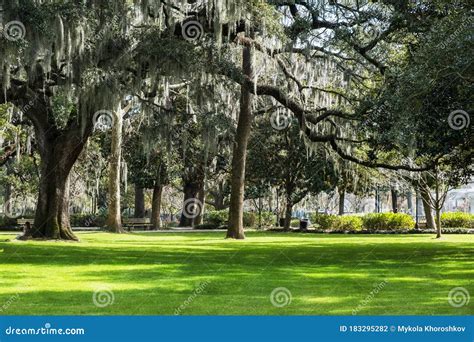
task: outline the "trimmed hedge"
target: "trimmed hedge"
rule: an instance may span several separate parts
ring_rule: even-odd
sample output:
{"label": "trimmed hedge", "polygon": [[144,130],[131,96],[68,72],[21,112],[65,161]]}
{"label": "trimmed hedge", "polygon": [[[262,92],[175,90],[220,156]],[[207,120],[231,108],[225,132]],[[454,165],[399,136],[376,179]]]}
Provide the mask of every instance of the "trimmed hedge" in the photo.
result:
{"label": "trimmed hedge", "polygon": [[376,230],[404,230],[413,229],[415,225],[413,218],[409,214],[393,213],[385,213],[369,214],[361,216],[355,215],[347,215],[341,216],[315,213],[311,215],[311,221],[318,229],[337,231],[359,231],[364,229],[369,231]]}
{"label": "trimmed hedge", "polygon": [[342,216],[325,214],[314,213],[310,215],[311,223],[320,229],[327,230],[335,230],[354,231],[358,231],[362,229],[362,220],[360,216],[352,215],[346,215]]}
{"label": "trimmed hedge", "polygon": [[101,227],[105,226],[106,220],[106,216],[103,214],[94,215],[92,214],[73,214],[71,215],[70,216],[70,222],[72,227]]}
{"label": "trimmed hedge", "polygon": [[415,222],[413,218],[408,214],[400,213],[376,213],[372,214],[369,214],[362,216],[363,228],[367,230],[394,230],[413,229],[415,226]]}
{"label": "trimmed hedge", "polygon": [[465,213],[459,212],[448,212],[441,214],[441,224],[442,228],[461,228],[474,229],[474,214]]}
{"label": "trimmed hedge", "polygon": [[[214,210],[212,211],[206,211],[204,215],[204,223],[213,225],[219,227],[227,225],[229,216],[228,210]],[[244,227],[257,227],[259,222],[258,212],[243,212],[243,223]],[[261,218],[263,227],[274,226],[276,218],[274,214],[270,212],[262,212]]]}

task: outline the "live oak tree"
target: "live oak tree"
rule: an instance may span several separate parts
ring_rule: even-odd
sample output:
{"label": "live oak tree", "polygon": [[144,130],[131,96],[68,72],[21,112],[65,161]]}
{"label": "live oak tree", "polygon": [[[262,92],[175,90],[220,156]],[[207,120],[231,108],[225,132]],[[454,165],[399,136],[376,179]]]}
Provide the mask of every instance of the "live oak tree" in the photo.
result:
{"label": "live oak tree", "polygon": [[[0,97],[0,103],[10,103],[20,109],[33,124],[41,160],[41,177],[34,225],[30,237],[77,240],[70,228],[69,213],[68,179],[70,171],[94,129],[95,115],[99,110],[113,110],[124,96],[135,91],[146,93],[150,99],[159,95],[153,83],[163,68],[169,69],[175,50],[156,55],[150,53],[149,46],[166,46],[155,41],[162,39],[161,33],[173,34],[183,16],[173,5],[147,1],[137,1],[134,7],[124,0],[105,3],[101,1],[76,2],[67,0],[59,4],[55,1],[19,0],[3,3],[3,21],[15,24],[2,37],[0,49],[2,91]],[[215,17],[216,31],[220,32],[221,23],[239,15],[240,1],[235,2],[230,10],[219,7],[218,2],[207,1],[207,9]],[[52,103],[57,96],[66,97],[68,104],[61,111],[53,110]],[[148,89],[142,89],[147,79]],[[180,5],[187,6],[187,1],[181,1]],[[180,34],[178,40],[185,41]]]}
{"label": "live oak tree", "polygon": [[286,203],[285,212],[284,229],[289,230],[291,222],[293,207],[302,201],[306,196],[311,194],[316,195],[324,191],[334,188],[336,183],[336,172],[334,162],[324,149],[309,152],[303,138],[298,135],[299,128],[296,122],[285,129],[275,130],[270,123],[270,114],[259,120],[252,136],[249,158],[249,171],[250,181],[256,183],[262,182],[270,187],[277,187],[284,196]]}

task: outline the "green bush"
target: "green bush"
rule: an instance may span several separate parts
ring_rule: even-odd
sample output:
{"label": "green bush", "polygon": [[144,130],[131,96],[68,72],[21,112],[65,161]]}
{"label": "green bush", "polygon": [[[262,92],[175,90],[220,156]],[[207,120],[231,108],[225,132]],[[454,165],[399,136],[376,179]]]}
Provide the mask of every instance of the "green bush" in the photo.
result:
{"label": "green bush", "polygon": [[219,229],[220,227],[220,226],[210,223],[206,223],[204,224],[198,225],[194,227],[194,229],[203,230],[208,230]]}
{"label": "green bush", "polygon": [[[261,223],[262,227],[271,227],[275,226],[276,222],[276,215],[272,212],[266,211],[262,211],[261,216]],[[256,226],[258,226],[259,221],[258,212],[256,214]]]}
{"label": "green bush", "polygon": [[244,227],[255,227],[257,222],[257,214],[254,212],[244,212],[243,215],[243,223]]}
{"label": "green bush", "polygon": [[448,212],[441,214],[441,224],[442,228],[465,228],[474,229],[474,214],[465,213],[459,212]]}
{"label": "green bush", "polygon": [[71,215],[70,216],[70,222],[72,227],[101,227],[105,226],[106,218],[105,214],[100,214],[96,215],[90,214],[73,214]]}
{"label": "green bush", "polygon": [[326,230],[330,229],[334,229],[335,225],[335,221],[336,221],[338,216],[334,215],[316,213],[312,213],[311,215],[310,213],[310,220],[313,226],[317,228]]}
{"label": "green bush", "polygon": [[362,229],[362,220],[360,216],[352,215],[346,215],[342,216],[325,214],[314,213],[310,215],[311,223],[319,229],[328,230],[335,230],[354,231]]}
{"label": "green bush", "polygon": [[298,219],[292,219],[290,223],[290,226],[294,228],[299,228],[300,222],[300,220]]}
{"label": "green bush", "polygon": [[347,231],[357,231],[362,230],[363,222],[361,217],[360,216],[350,215],[347,215],[343,216],[338,216],[335,222],[335,225],[336,223],[338,229],[341,229]]}
{"label": "green bush", "polygon": [[215,210],[211,211],[206,211],[204,215],[204,222],[207,224],[212,224],[218,226],[226,225],[228,222],[228,210]]}
{"label": "green bush", "polygon": [[411,216],[407,214],[399,213],[375,213],[373,214],[369,214],[362,216],[363,228],[369,230],[392,230],[409,229],[413,229],[415,225],[415,222]]}
{"label": "green bush", "polygon": [[[214,225],[219,226],[227,225],[229,216],[228,210],[221,210],[217,211],[216,210],[210,211],[205,212],[204,216],[204,220],[205,224],[210,224]],[[254,212],[243,212],[243,223],[244,227],[256,227],[258,223],[258,213]],[[262,213],[262,225],[266,226],[265,225],[265,219],[267,222],[271,221],[268,225],[272,225],[274,223],[271,220],[267,214]]]}
{"label": "green bush", "polygon": [[2,216],[4,217],[0,217],[0,229],[5,230],[9,230],[13,229],[17,230],[22,228],[21,227],[17,227],[16,221],[18,220],[14,218],[8,218],[10,217]]}

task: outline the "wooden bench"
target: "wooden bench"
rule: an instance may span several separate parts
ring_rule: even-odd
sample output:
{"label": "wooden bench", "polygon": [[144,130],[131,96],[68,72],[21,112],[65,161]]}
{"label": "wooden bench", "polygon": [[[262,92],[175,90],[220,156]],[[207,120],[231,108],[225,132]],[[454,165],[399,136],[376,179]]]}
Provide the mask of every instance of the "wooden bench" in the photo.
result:
{"label": "wooden bench", "polygon": [[147,228],[151,227],[151,225],[150,218],[124,218],[122,223],[124,227],[128,228],[128,231],[131,231],[132,227],[133,229],[140,228]]}
{"label": "wooden bench", "polygon": [[22,218],[21,219],[17,219],[16,222],[18,226],[25,226],[28,221],[32,227],[34,224],[34,219],[30,219]]}

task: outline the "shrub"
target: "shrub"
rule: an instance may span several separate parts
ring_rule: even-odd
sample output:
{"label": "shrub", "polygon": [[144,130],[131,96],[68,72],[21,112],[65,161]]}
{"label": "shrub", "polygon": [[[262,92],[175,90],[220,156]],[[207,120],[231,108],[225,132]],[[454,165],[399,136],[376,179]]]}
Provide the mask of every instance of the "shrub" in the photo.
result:
{"label": "shrub", "polygon": [[310,219],[311,223],[317,227],[317,228],[326,230],[329,229],[335,229],[332,227],[336,226],[334,224],[337,217],[336,215],[322,214],[318,213],[314,213],[310,215]]}
{"label": "shrub", "polygon": [[105,226],[106,218],[105,214],[100,214],[96,215],[90,214],[72,214],[70,217],[70,222],[72,227],[100,227]]}
{"label": "shrub", "polygon": [[441,214],[441,224],[442,228],[467,228],[471,229],[474,228],[474,214],[465,213],[459,212],[448,212]]}
{"label": "shrub", "polygon": [[362,220],[360,216],[352,215],[347,215],[341,216],[325,214],[313,213],[310,217],[312,224],[316,225],[317,228],[325,230],[333,230],[356,231],[362,229]]}
{"label": "shrub", "polygon": [[410,229],[414,229],[415,223],[413,219],[410,215],[401,213],[375,213],[373,214],[369,214],[362,216],[363,228],[369,230],[391,230]]}
{"label": "shrub", "polygon": [[290,223],[290,227],[297,228],[299,228],[300,222],[300,220],[298,219],[292,219]]}
{"label": "shrub", "polygon": [[257,214],[253,212],[244,212],[243,215],[243,223],[244,227],[255,227],[258,217],[257,219]]}
{"label": "shrub", "polygon": [[[204,219],[205,223],[214,225],[219,227],[228,224],[229,215],[228,210],[216,210],[210,211],[205,212]],[[243,223],[244,227],[256,227],[258,220],[258,213],[252,212],[243,212]],[[263,220],[265,216],[264,216],[262,212],[262,223],[263,225]]]}
{"label": "shrub", "polygon": [[194,229],[203,230],[208,230],[219,229],[220,227],[220,226],[210,223],[206,223],[204,224],[198,225],[194,227]]}
{"label": "shrub", "polygon": [[337,226],[336,230],[337,229],[340,229],[346,231],[358,231],[362,229],[363,223],[362,219],[360,216],[350,215],[347,215],[343,216],[338,216],[335,222]]}
{"label": "shrub", "polygon": [[[275,226],[276,222],[276,215],[272,212],[266,211],[262,211],[261,216],[261,223],[262,227],[270,227]],[[258,226],[259,221],[258,212],[256,214],[256,226]]]}
{"label": "shrub", "polygon": [[4,216],[5,217],[0,217],[0,230],[18,230],[22,229],[22,227],[18,227],[16,223],[17,219]]}
{"label": "shrub", "polygon": [[226,225],[228,221],[228,210],[215,210],[211,211],[206,211],[204,215],[204,222],[210,224],[212,224],[218,226]]}

